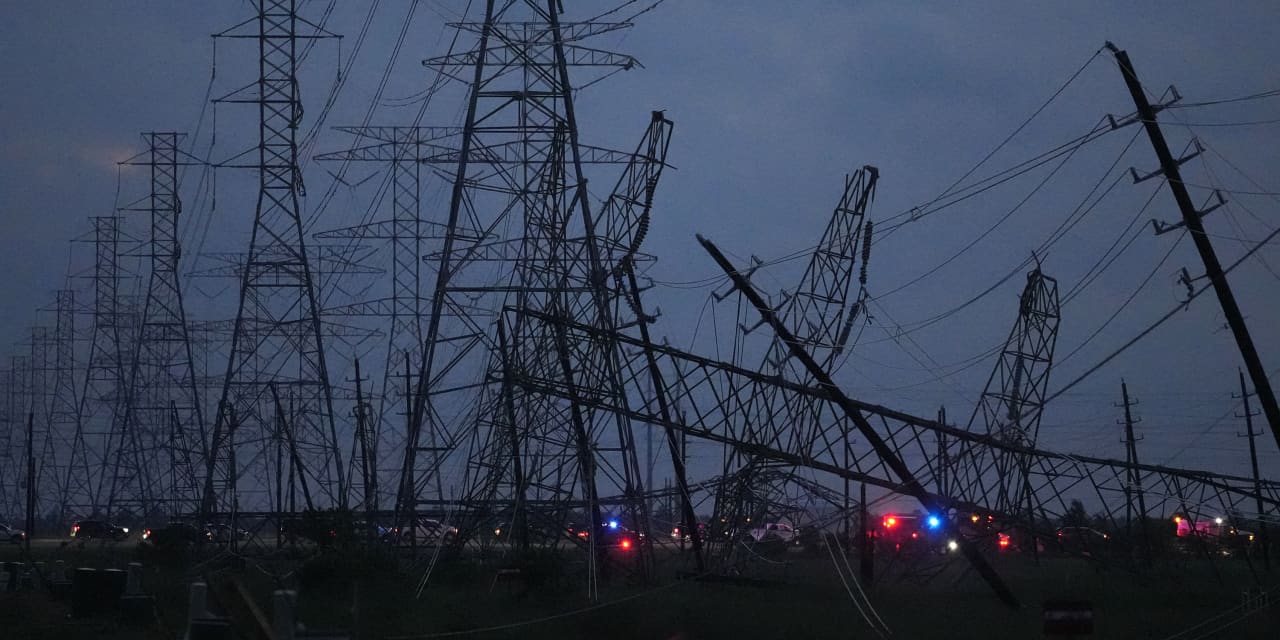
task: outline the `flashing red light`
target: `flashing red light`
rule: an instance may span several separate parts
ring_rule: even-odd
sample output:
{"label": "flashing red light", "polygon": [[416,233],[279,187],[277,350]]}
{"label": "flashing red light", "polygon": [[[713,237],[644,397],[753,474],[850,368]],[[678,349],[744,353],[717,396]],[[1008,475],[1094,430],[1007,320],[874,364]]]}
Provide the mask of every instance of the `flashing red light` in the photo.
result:
{"label": "flashing red light", "polygon": [[1001,548],[1005,548],[1009,547],[1010,543],[1010,538],[1004,534],[1000,534],[999,537],[998,544]]}
{"label": "flashing red light", "polygon": [[621,542],[621,548],[625,550],[631,548],[631,541],[628,539],[623,539]]}
{"label": "flashing red light", "polygon": [[884,519],[884,524],[885,528],[892,528],[897,525],[897,521],[896,517],[890,516]]}
{"label": "flashing red light", "polygon": [[918,533],[916,532],[912,532],[911,536],[913,539],[917,539],[918,537]]}

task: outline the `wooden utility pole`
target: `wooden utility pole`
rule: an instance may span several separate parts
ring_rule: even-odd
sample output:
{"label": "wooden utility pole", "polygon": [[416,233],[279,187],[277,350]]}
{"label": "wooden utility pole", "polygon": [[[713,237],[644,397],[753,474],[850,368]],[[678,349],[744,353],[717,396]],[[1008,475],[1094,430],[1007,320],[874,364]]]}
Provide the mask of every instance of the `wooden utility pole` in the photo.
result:
{"label": "wooden utility pole", "polygon": [[1269,572],[1271,568],[1269,557],[1269,538],[1264,515],[1264,508],[1255,440],[1256,433],[1253,428],[1252,417],[1258,415],[1251,411],[1249,399],[1255,394],[1248,393],[1243,373],[1241,370],[1239,376],[1241,391],[1240,397],[1244,404],[1244,416],[1236,415],[1244,418],[1246,422],[1246,433],[1240,435],[1248,438],[1249,449],[1257,512],[1257,521],[1259,526],[1258,541],[1261,548],[1265,568]]}
{"label": "wooden utility pole", "polygon": [[1164,176],[1181,212],[1183,223],[1189,231],[1205,267],[1206,275],[1211,282],[1250,376],[1273,436],[1280,448],[1280,409],[1264,368],[1219,260],[1204,229],[1201,219],[1202,213],[1196,209],[1180,175],[1179,166],[1189,158],[1175,160],[1165,140],[1156,118],[1157,110],[1149,102],[1126,52],[1107,41],[1106,47],[1112,51],[1123,73],[1124,79],[1161,166],[1160,170],[1152,174]]}

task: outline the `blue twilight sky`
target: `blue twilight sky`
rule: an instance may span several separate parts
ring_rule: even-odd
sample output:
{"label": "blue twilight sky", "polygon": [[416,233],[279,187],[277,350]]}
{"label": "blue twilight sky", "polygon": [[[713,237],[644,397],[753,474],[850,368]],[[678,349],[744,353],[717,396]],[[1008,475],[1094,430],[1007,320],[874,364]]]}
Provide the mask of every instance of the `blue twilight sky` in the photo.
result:
{"label": "blue twilight sky", "polygon": [[[1074,83],[969,179],[985,178],[1091,130],[1106,114],[1127,115],[1133,107],[1112,57],[1096,53],[1107,39],[1128,50],[1147,88],[1157,95],[1173,83],[1188,104],[1280,90],[1279,4],[1272,2],[800,2],[668,0],[636,19],[635,28],[603,37],[598,44],[634,55],[645,65],[594,85],[577,96],[584,141],[619,148],[634,146],[653,109],[664,109],[676,125],[669,160],[677,169],[664,175],[646,250],[659,256],[649,301],[664,311],[657,331],[677,344],[714,355],[711,312],[704,304],[719,272],[693,239],[701,231],[742,263],[752,253],[766,260],[798,252],[815,243],[838,197],[843,174],[867,163],[880,167],[881,183],[870,217],[877,222],[928,202],[968,171],[1085,65]],[[1179,302],[1178,270],[1203,271],[1189,239],[1151,234],[1149,219],[1174,220],[1177,211],[1167,189],[1150,198],[1156,183],[1132,184],[1121,171],[1154,169],[1155,157],[1137,128],[1129,126],[1079,149],[1038,189],[1056,162],[910,224],[875,244],[870,267],[873,318],[838,377],[859,398],[930,416],[943,403],[953,420],[965,421],[990,372],[992,357],[976,358],[1004,340],[1015,313],[1020,273],[966,307],[954,310],[1028,259],[1099,183],[1106,195],[1040,257],[1066,295],[1117,240],[1125,251],[1064,307],[1053,389],[1083,372]],[[141,130],[200,130],[192,149],[204,154],[216,130],[215,159],[230,158],[252,140],[252,112],[204,102],[253,80],[252,52],[245,43],[218,42],[215,74],[212,35],[252,15],[248,1],[6,2],[0,8],[0,272],[0,340],[17,345],[32,324],[49,323],[53,291],[91,265],[88,245],[70,242],[89,231],[88,219],[145,194],[145,174],[115,164],[142,150]],[[1238,354],[1214,298],[1205,295],[1156,332],[1047,407],[1040,442],[1053,449],[1119,457],[1119,382],[1124,377],[1140,404],[1145,461],[1246,473],[1247,457],[1235,400]],[[1166,111],[1169,144],[1179,151],[1197,134],[1207,151],[1185,168],[1187,182],[1226,189],[1230,202],[1205,222],[1224,261],[1230,264],[1280,223],[1280,96]],[[373,118],[374,123],[407,124],[420,106],[413,100],[432,79],[419,60],[446,51],[451,36],[443,23],[463,15],[465,1],[380,2],[346,84],[311,150],[331,152],[350,141],[327,127],[362,121],[406,16],[409,32]],[[253,181],[225,170],[217,174],[217,210],[197,185],[206,172],[187,171],[186,270],[200,268],[200,253],[245,249]],[[1280,252],[1265,246],[1230,277],[1268,369],[1280,368]],[[349,61],[369,4],[343,2],[326,23],[344,39],[319,43],[307,58],[303,81],[310,129],[341,63]],[[344,186],[311,230],[349,225],[369,206],[370,190]],[[190,285],[190,308],[201,319],[228,317],[229,283],[204,280]],[[754,281],[775,292],[796,282],[804,261],[789,261],[763,270]],[[459,124],[462,95],[455,90],[434,99],[425,123]],[[307,164],[310,208],[331,181],[323,166]],[[1270,437],[1260,440],[1264,473],[1276,478],[1280,455]],[[566,3],[570,19],[596,15],[619,2]],[[305,14],[319,19],[329,1],[301,2]],[[352,184],[375,173],[371,167],[354,167],[346,179]],[[627,17],[653,3],[631,2],[613,17]],[[1136,289],[1137,293],[1111,323],[1098,330]],[[442,203],[437,184],[423,202]],[[718,309],[722,331],[732,309]]]}

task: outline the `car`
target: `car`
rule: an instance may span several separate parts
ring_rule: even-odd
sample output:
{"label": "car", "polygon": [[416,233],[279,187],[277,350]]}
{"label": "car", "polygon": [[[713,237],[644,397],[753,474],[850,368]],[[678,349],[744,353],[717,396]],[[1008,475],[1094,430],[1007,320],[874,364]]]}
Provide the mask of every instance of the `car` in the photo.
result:
{"label": "car", "polygon": [[338,542],[339,534],[343,529],[338,522],[330,519],[313,515],[311,516],[285,518],[281,523],[279,529],[279,537],[286,542],[294,543],[300,540],[308,540],[322,546],[328,546]]}
{"label": "car", "polygon": [[1059,528],[1056,533],[1057,544],[1062,551],[1069,553],[1078,553],[1086,555],[1090,555],[1104,550],[1110,542],[1110,535],[1089,527],[1079,526],[1065,526]]}
{"label": "car", "polygon": [[[209,534],[209,539],[215,542],[230,542],[232,539],[232,534],[233,528],[228,524],[217,523],[219,524],[206,524],[204,528]],[[247,540],[250,534],[246,529],[234,528],[235,540]]]}
{"label": "car", "polygon": [[167,548],[178,548],[190,545],[198,545],[213,541],[214,537],[212,532],[205,528],[196,526],[185,522],[173,521],[163,527],[152,529],[144,529],[141,536],[143,542],[156,547]]}
{"label": "car", "polygon": [[787,523],[779,522],[772,522],[766,523],[762,526],[753,528],[749,531],[749,535],[753,541],[758,542],[769,540],[780,540],[784,542],[797,542],[799,531]]}
{"label": "car", "polygon": [[431,545],[452,542],[458,535],[458,528],[432,518],[419,518],[413,526],[400,528],[394,528],[383,534],[383,541],[405,545]]}
{"label": "car", "polygon": [[601,522],[599,531],[592,542],[589,525],[573,524],[566,527],[566,531],[570,536],[587,543],[593,542],[597,548],[616,549],[625,552],[630,550],[645,537],[642,533],[636,532],[623,525],[616,519],[611,518]]}
{"label": "car", "polygon": [[[671,535],[672,539],[677,540],[690,540],[690,528],[683,528],[678,525],[672,526]],[[707,536],[707,529],[706,524],[698,521],[696,529],[698,534],[701,539],[705,540]]]}
{"label": "car", "polygon": [[0,540],[6,540],[12,544],[19,544],[26,540],[27,534],[23,530],[12,527],[6,524],[0,523]]}
{"label": "car", "polygon": [[70,536],[79,540],[98,539],[121,541],[127,539],[130,529],[100,520],[82,520],[73,523]]}

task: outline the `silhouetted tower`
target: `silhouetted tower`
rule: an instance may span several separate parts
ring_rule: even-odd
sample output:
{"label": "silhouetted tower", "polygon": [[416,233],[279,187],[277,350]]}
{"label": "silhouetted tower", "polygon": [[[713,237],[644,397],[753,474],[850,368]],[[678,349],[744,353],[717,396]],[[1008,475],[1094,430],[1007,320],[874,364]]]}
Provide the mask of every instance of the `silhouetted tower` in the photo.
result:
{"label": "silhouetted tower", "polygon": [[76,371],[75,354],[75,295],[72,289],[57,290],[54,309],[55,323],[52,335],[47,336],[43,356],[50,359],[41,361],[33,358],[36,367],[44,367],[49,375],[46,379],[46,415],[41,468],[42,483],[40,488],[43,495],[53,497],[59,519],[65,519],[71,504],[71,493],[67,481],[67,473],[71,463],[76,437],[80,431],[79,394],[75,380]]}
{"label": "silhouetted tower", "polygon": [[0,399],[0,517],[14,519],[21,513],[21,502],[18,498],[22,495],[21,469],[23,460],[23,431],[19,406],[18,379],[21,374],[12,367],[0,371],[0,391],[3,395]]}
{"label": "silhouetted tower", "polygon": [[[856,321],[864,312],[872,224],[865,216],[875,196],[879,170],[867,165],[844,177],[842,194],[794,292],[782,291],[783,299],[776,307],[781,320],[824,369],[830,369],[846,348]],[[786,487],[767,485],[790,475],[776,472],[791,469],[772,463],[773,473],[765,473],[755,458],[727,448],[723,460],[723,477],[730,480],[720,486],[713,523],[724,517],[726,528],[750,529],[749,521],[776,521],[781,517],[774,507],[786,510]],[[784,442],[804,435],[833,418],[823,402],[811,401],[787,408],[788,418],[778,419],[779,395],[772,393],[750,398],[742,409],[746,418],[741,426],[745,437],[758,441]],[[811,376],[794,360],[788,347],[775,337],[759,370],[799,383],[812,384]],[[833,445],[844,452],[846,465],[850,463],[850,434],[844,433],[840,442]],[[771,493],[781,499],[772,501],[754,499]],[[747,334],[765,322],[761,320],[751,327],[741,327]],[[732,553],[737,545],[725,545],[722,552]],[[847,509],[848,498],[833,507]],[[839,421],[847,431],[849,421]]]}
{"label": "silhouetted tower", "polygon": [[[1043,274],[1038,267],[1027,275],[1027,281],[1019,300],[1019,314],[967,427],[970,431],[983,432],[1012,445],[1031,447],[1035,445],[1053,359],[1060,317],[1058,292],[1056,280]],[[995,474],[995,486],[986,488],[997,495],[993,502],[998,510],[1008,513],[1017,513],[1025,509],[1028,516],[1034,518],[1028,456],[1006,453],[996,454],[990,461]]]}
{"label": "silhouetted tower", "polygon": [[[390,172],[391,217],[360,225],[318,233],[315,237],[322,240],[341,239],[350,241],[379,240],[388,242],[391,250],[392,276],[390,295],[324,309],[326,317],[385,317],[389,327],[382,379],[371,410],[363,414],[369,434],[365,439],[372,449],[365,457],[376,466],[370,470],[371,477],[377,476],[385,455],[401,451],[405,438],[404,423],[391,417],[406,414],[405,406],[413,391],[413,374],[405,375],[406,365],[414,373],[421,360],[424,322],[428,299],[423,296],[422,275],[425,241],[443,238],[443,227],[437,223],[424,221],[420,215],[422,164],[443,153],[451,153],[459,129],[455,127],[372,126],[337,128],[368,142],[350,149],[316,156],[317,160],[388,163]],[[385,459],[392,471],[399,472],[400,458]],[[389,482],[385,484],[394,490],[395,482]],[[437,498],[443,498],[437,483]]]}
{"label": "silhouetted tower", "polygon": [[135,340],[128,358],[124,399],[113,437],[112,478],[108,504],[139,502],[171,514],[192,513],[199,507],[201,470],[195,468],[204,457],[206,438],[203,410],[194,367],[194,357],[185,310],[179,270],[181,255],[178,233],[182,206],[179,192],[178,167],[191,163],[178,148],[183,134],[172,132],[151,132],[142,134],[148,150],[126,163],[149,169],[150,193],[146,198],[125,210],[149,213],[148,251],[149,267],[146,293]]}
{"label": "silhouetted tower", "polygon": [[[9,438],[9,453],[1,473],[9,480],[4,484],[12,490],[4,494],[0,507],[7,517],[15,520],[25,512],[26,490],[26,423],[28,412],[32,410],[34,395],[32,386],[33,376],[31,355],[19,354],[10,356],[9,383],[5,392],[5,405]],[[20,343],[16,348],[31,348]]]}
{"label": "silhouetted tower", "polygon": [[[84,382],[77,400],[77,413],[80,417],[70,464],[66,471],[66,484],[68,488],[70,504],[83,513],[99,513],[101,482],[109,449],[108,439],[120,417],[121,400],[124,389],[124,354],[130,341],[129,319],[121,307],[121,239],[120,218],[115,216],[92,217],[93,229],[94,265],[92,269],[93,296],[88,354],[84,371]],[[146,513],[145,508],[139,508],[136,513]]]}
{"label": "silhouetted tower", "polygon": [[[616,392],[613,355],[606,344],[569,344],[549,331],[536,335],[520,321],[508,317],[504,345],[497,318],[503,307],[546,313],[612,329],[612,305],[624,305],[623,297],[608,292],[615,279],[613,266],[627,254],[631,238],[618,236],[618,246],[604,239],[615,225],[596,216],[587,193],[583,165],[596,162],[631,163],[634,155],[587,146],[579,141],[568,68],[593,67],[604,72],[636,65],[633,58],[581,45],[590,36],[629,27],[624,23],[560,23],[559,2],[487,2],[484,20],[455,25],[478,38],[474,49],[426,61],[426,65],[451,78],[470,83],[465,123],[451,150],[423,161],[452,168],[453,185],[443,247],[429,259],[437,265],[418,376],[397,508],[404,515],[434,504],[432,485],[449,451],[438,450],[469,436],[478,439],[484,452],[470,460],[487,468],[469,470],[466,494],[508,516],[513,505],[538,502],[538,515],[550,525],[580,513],[593,528],[602,523],[601,496],[619,496],[613,507],[643,531],[648,515],[642,504],[643,484],[628,422],[597,415],[584,405],[531,396],[511,398],[509,385],[485,383],[504,380],[504,363],[591,394]],[[598,555],[588,554],[593,578]],[[642,551],[633,555],[642,564],[649,556]]]}
{"label": "silhouetted tower", "polygon": [[297,474],[324,506],[346,506],[346,488],[333,413],[333,401],[326,363],[315,287],[304,238],[298,198],[304,187],[298,164],[296,135],[303,116],[298,84],[298,41],[319,36],[299,34],[299,27],[315,28],[297,15],[295,0],[262,0],[255,17],[220,36],[257,39],[259,51],[259,79],[223,100],[257,104],[259,116],[259,136],[257,148],[258,198],[250,244],[241,279],[239,303],[223,387],[213,425],[205,473],[202,506],[203,513],[228,512],[240,509],[235,480],[248,476],[246,483],[270,487],[273,475],[264,455],[235,455],[233,442],[268,441],[284,427],[301,464]]}

